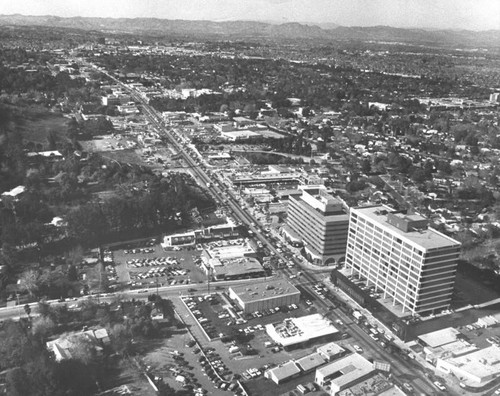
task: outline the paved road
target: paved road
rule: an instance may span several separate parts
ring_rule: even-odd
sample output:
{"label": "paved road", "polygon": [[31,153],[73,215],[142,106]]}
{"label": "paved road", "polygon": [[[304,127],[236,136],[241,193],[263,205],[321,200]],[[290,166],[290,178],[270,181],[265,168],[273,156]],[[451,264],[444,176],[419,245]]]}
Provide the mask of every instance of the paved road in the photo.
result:
{"label": "paved road", "polygon": [[[178,297],[182,295],[207,293],[209,289],[207,283],[201,284],[192,284],[173,286],[152,287],[147,289],[128,290],[123,292],[97,294],[84,296],[63,301],[55,300],[49,300],[45,302],[53,306],[65,305],[69,306],[76,305],[84,301],[92,300],[101,303],[111,303],[120,299],[124,300],[129,299],[147,299],[150,294],[158,294],[163,297]],[[251,284],[258,282],[267,282],[268,278],[234,280],[232,281],[220,281],[210,284],[210,292],[220,289],[226,289],[231,286]],[[0,308],[0,321],[4,321],[10,319],[17,319],[20,317],[27,317],[23,305]],[[38,315],[38,302],[28,303],[31,309],[31,315],[34,316]]]}

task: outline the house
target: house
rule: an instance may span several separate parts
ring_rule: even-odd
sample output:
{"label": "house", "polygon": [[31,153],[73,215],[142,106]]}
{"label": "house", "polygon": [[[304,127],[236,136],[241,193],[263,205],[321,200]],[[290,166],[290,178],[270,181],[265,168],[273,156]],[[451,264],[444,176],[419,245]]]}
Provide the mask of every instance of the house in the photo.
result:
{"label": "house", "polygon": [[95,330],[91,330],[75,333],[66,334],[54,340],[47,342],[46,345],[47,349],[54,354],[56,361],[77,358],[75,353],[81,345],[85,345],[91,348],[98,355],[102,354],[104,347],[110,343],[110,339],[105,328]]}

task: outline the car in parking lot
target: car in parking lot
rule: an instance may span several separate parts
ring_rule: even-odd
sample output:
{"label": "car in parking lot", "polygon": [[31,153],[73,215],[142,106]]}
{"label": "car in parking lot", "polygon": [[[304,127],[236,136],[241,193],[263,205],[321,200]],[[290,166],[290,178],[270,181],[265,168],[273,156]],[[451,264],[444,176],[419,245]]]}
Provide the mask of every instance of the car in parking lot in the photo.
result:
{"label": "car in parking lot", "polygon": [[439,381],[434,381],[433,383],[435,387],[442,391],[445,391],[447,388]]}
{"label": "car in parking lot", "polygon": [[358,353],[363,353],[363,349],[358,345],[354,344],[353,347],[354,350]]}

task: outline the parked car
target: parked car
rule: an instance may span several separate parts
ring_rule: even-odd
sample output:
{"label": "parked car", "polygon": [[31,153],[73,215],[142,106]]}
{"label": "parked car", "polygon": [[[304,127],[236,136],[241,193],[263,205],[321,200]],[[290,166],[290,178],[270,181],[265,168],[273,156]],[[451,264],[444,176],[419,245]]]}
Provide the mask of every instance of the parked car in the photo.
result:
{"label": "parked car", "polygon": [[442,383],[438,381],[434,381],[433,383],[439,390],[444,391],[447,389]]}

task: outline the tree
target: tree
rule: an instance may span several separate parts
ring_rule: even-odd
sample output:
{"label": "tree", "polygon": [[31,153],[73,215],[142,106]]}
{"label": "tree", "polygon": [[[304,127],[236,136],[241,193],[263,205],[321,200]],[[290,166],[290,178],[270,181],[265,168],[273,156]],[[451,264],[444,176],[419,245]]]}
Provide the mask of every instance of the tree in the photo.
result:
{"label": "tree", "polygon": [[55,372],[57,378],[60,382],[61,388],[65,390],[65,395],[83,396],[95,394],[96,388],[96,375],[90,366],[79,360],[75,359],[62,360],[56,367]]}
{"label": "tree", "polygon": [[47,139],[49,147],[49,150],[56,150],[57,148],[57,135],[55,131],[50,131],[48,134]]}
{"label": "tree", "polygon": [[33,297],[37,291],[39,286],[38,284],[39,276],[39,272],[35,270],[31,269],[24,272],[21,276],[19,280],[19,286],[21,290],[28,292],[31,297]]}
{"label": "tree", "polygon": [[70,265],[68,269],[68,274],[67,274],[69,282],[74,282],[78,280],[78,272],[75,265]]}
{"label": "tree", "polygon": [[370,172],[371,174],[371,164],[369,159],[363,159],[361,165],[361,172],[366,175],[368,175]]}
{"label": "tree", "polygon": [[24,310],[27,316],[30,317],[31,312],[31,308],[29,304],[27,304],[24,306]]}
{"label": "tree", "polygon": [[413,172],[412,176],[411,176],[414,182],[419,184],[423,183],[426,179],[426,174],[424,170],[420,168],[418,168]]}
{"label": "tree", "polygon": [[53,320],[48,317],[40,316],[35,318],[32,322],[32,328],[31,328],[33,336],[44,340],[51,335],[52,335],[56,327],[56,325]]}
{"label": "tree", "polygon": [[16,322],[8,321],[3,323],[3,326],[0,332],[0,371],[10,368],[20,366],[33,359],[40,353],[40,345],[36,343],[30,338],[26,328],[26,324],[20,321]]}

